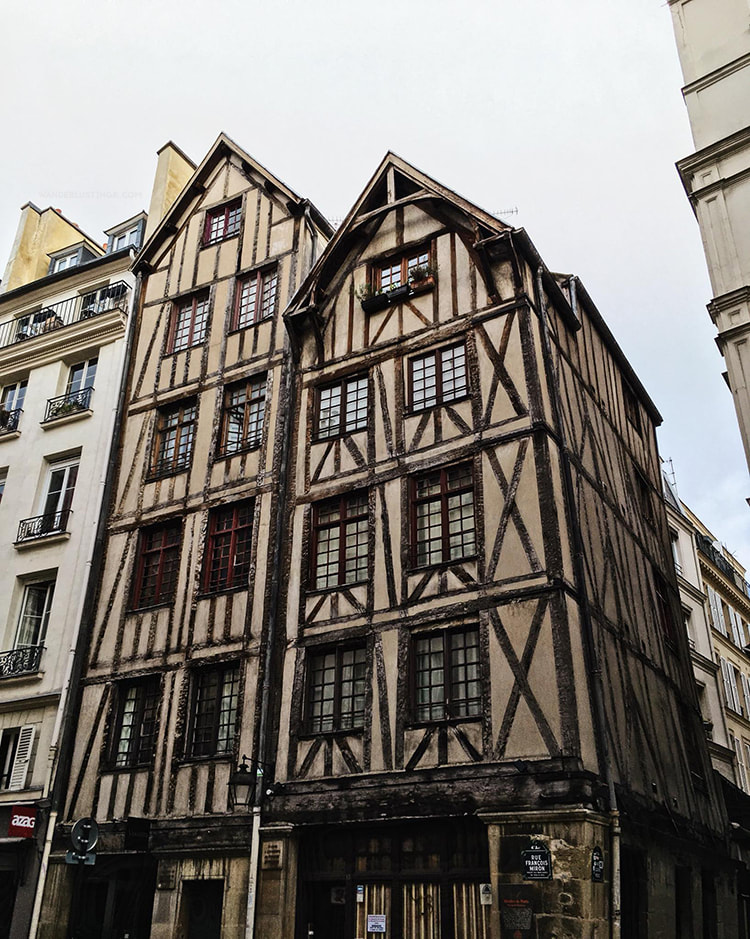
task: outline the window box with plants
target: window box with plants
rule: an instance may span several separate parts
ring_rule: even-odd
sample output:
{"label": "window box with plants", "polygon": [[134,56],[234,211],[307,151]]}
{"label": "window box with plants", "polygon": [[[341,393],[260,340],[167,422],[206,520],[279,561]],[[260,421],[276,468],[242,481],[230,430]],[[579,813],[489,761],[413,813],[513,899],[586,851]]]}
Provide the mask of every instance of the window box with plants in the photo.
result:
{"label": "window box with plants", "polygon": [[363,311],[369,314],[378,312],[386,308],[389,304],[389,297],[387,293],[375,287],[371,283],[367,283],[357,288],[356,295],[360,301]]}
{"label": "window box with plants", "polygon": [[411,294],[416,295],[427,291],[434,288],[437,271],[437,265],[423,264],[410,269],[409,274],[409,285]]}

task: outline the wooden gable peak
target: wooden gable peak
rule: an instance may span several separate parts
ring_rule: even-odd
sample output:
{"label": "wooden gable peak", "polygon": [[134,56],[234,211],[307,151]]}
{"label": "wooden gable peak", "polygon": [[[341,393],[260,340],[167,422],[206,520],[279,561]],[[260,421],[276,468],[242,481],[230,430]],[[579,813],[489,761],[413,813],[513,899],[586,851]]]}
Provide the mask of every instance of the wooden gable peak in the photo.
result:
{"label": "wooden gable peak", "polygon": [[134,270],[144,269],[148,270],[165,242],[175,234],[179,227],[179,222],[192,202],[205,191],[207,181],[218,165],[228,158],[235,157],[249,178],[255,178],[267,194],[277,199],[293,215],[301,215],[308,212],[315,225],[328,237],[333,234],[333,230],[326,218],[309,200],[300,196],[250,155],[223,131],[217,138],[166,214],[143,247],[134,264]]}

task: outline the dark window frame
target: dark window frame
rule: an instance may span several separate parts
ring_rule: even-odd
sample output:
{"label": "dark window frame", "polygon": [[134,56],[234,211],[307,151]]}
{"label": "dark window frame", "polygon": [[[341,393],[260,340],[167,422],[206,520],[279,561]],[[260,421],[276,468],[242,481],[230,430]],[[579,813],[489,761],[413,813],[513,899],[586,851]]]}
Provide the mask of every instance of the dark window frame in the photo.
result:
{"label": "dark window frame", "polygon": [[[302,724],[305,735],[312,736],[361,733],[365,728],[367,713],[368,682],[370,671],[369,649],[365,640],[348,642],[332,646],[309,646],[307,650],[303,718]],[[315,665],[333,655],[333,681],[316,683],[315,678],[322,670]],[[331,700],[334,707],[330,716],[323,713],[322,706],[325,700]],[[317,696],[316,689],[332,688],[332,692],[328,698]],[[352,669],[351,679],[344,676],[346,668]],[[345,684],[352,684],[351,692],[344,693]],[[344,701],[351,701],[351,706],[344,709]],[[353,655],[352,661],[345,661],[348,655]],[[357,691],[357,684],[362,684],[361,691]],[[318,710],[316,705],[321,705],[319,713],[314,713]]]}
{"label": "dark window frame", "polygon": [[[315,390],[314,399],[315,405],[315,439],[320,441],[333,439],[368,430],[369,420],[370,389],[368,373],[359,373],[346,376],[335,382],[331,382],[318,386]],[[323,393],[339,389],[339,412],[338,423],[335,428],[321,430],[323,403]],[[350,386],[359,385],[361,381],[365,383],[365,398],[364,419],[363,423],[359,415],[361,409],[358,405],[359,395],[355,397],[355,405],[351,409],[348,391]],[[350,426],[350,411],[353,411],[355,426]]]}
{"label": "dark window frame", "polygon": [[669,588],[667,582],[659,572],[654,569],[654,588],[658,621],[664,638],[670,646],[675,646],[677,641],[677,629],[669,597]]}
{"label": "dark window frame", "polygon": [[[176,354],[204,344],[208,334],[211,297],[210,290],[204,289],[187,296],[175,299],[172,303],[169,332],[166,355]],[[181,317],[189,309],[189,323],[184,341],[180,338],[178,346],[178,336],[182,330]]]}
{"label": "dark window frame", "polygon": [[[242,197],[238,197],[207,210],[205,218],[201,245],[205,247],[216,244],[235,236],[240,233],[242,221]],[[212,234],[214,223],[221,220],[221,230]]]}
{"label": "dark window frame", "polygon": [[[370,516],[369,493],[368,489],[360,489],[313,504],[312,509],[311,532],[310,574],[312,591],[335,590],[367,582],[371,571],[370,542]],[[347,526],[355,526],[355,534],[358,534],[356,527],[364,519],[366,523],[366,571],[359,579],[347,580],[346,554]],[[338,540],[336,582],[319,585],[320,570],[318,553],[321,531],[338,529]],[[329,521],[321,521],[321,513],[337,505],[339,509],[339,518]],[[349,515],[350,505],[364,498],[364,510]],[[365,554],[357,553],[354,560],[358,562]],[[355,563],[354,572],[360,571],[360,565]],[[330,578],[331,574],[326,574],[326,579]]]}
{"label": "dark window frame", "polygon": [[[224,591],[249,588],[248,576],[250,571],[253,542],[253,534],[255,511],[255,503],[253,499],[247,499],[215,507],[209,513],[208,527],[203,561],[202,590],[203,594],[212,594]],[[221,569],[219,550],[228,537],[229,546],[228,561],[225,578],[218,582],[214,577],[215,570]],[[227,528],[218,528],[221,518],[231,514],[231,526]],[[237,552],[241,545],[246,558],[242,565],[237,565]],[[241,513],[247,511],[247,522],[241,525]]]}
{"label": "dark window frame", "polygon": [[[186,759],[193,760],[224,758],[233,754],[239,730],[241,670],[237,659],[227,662],[207,664],[193,669],[190,678],[190,703],[186,753]],[[214,676],[216,680],[215,688],[207,698],[209,706],[201,716],[202,694],[209,690],[207,686]],[[206,717],[205,729],[206,735],[202,741],[196,741],[196,735],[204,729],[199,726],[202,716]],[[224,695],[226,678],[230,679],[230,695]],[[227,709],[231,718],[229,722],[221,720]],[[222,727],[226,728],[226,739],[222,748]],[[231,703],[228,709],[223,706],[226,699]]]}
{"label": "dark window frame", "polygon": [[[221,459],[258,448],[262,445],[266,410],[266,395],[268,383],[268,373],[253,374],[243,380],[226,385],[223,393],[220,435],[217,449],[216,458]],[[242,410],[241,430],[237,441],[230,442],[230,429],[233,416],[232,411]],[[244,390],[245,395],[244,401],[232,404],[232,395]],[[260,413],[260,418],[251,420],[255,405]],[[257,430],[251,434],[251,428],[257,424]]]}
{"label": "dark window frame", "polygon": [[[470,396],[469,372],[467,360],[467,351],[465,339],[457,342],[435,348],[409,358],[407,364],[408,390],[408,408],[410,413],[421,413],[430,409],[447,405],[466,399]],[[415,381],[414,377],[415,363],[424,362],[430,358],[434,359],[435,395],[436,400],[415,404]],[[445,362],[444,357],[449,353],[453,353],[458,349],[463,349],[463,391],[446,392],[444,385],[445,379]]]}
{"label": "dark window frame", "polygon": [[[231,324],[231,331],[239,331],[249,328],[273,317],[278,305],[279,283],[278,265],[274,264],[248,273],[237,278]],[[255,285],[251,314],[243,311],[242,307],[243,299],[243,291],[246,285]]]}
{"label": "dark window frame", "polygon": [[[117,711],[112,734],[110,750],[110,764],[113,769],[127,769],[135,767],[150,766],[154,764],[158,739],[159,709],[162,691],[160,678],[157,674],[142,678],[119,683],[117,690]],[[126,750],[122,753],[123,733],[127,707],[131,691],[136,691],[136,696],[132,709],[133,718],[129,726],[134,732],[127,742]],[[144,734],[144,726],[148,727],[150,723],[149,733]]]}
{"label": "dark window frame", "polygon": [[642,435],[643,427],[638,400],[631,386],[623,380],[622,386],[623,390],[623,404],[626,417],[640,437]]}
{"label": "dark window frame", "polygon": [[[412,634],[410,645],[410,718],[412,724],[431,724],[443,722],[464,722],[480,720],[482,716],[482,703],[484,699],[484,681],[482,670],[480,630],[478,624],[443,630],[422,631]],[[442,701],[432,702],[420,705],[418,698],[420,687],[420,677],[418,644],[424,642],[431,642],[437,639],[442,641],[440,668],[428,669],[430,674],[442,671]],[[478,695],[459,697],[454,690],[461,684],[478,684]],[[456,679],[455,672],[459,667],[474,666],[474,674],[461,682]],[[475,654],[475,661],[467,663],[455,662],[460,652],[465,652],[470,648]],[[432,709],[441,706],[444,710],[439,716],[426,715],[420,712],[420,707]],[[466,641],[469,637],[473,640],[470,646]],[[427,687],[432,688],[438,685],[431,683]],[[429,656],[435,652],[431,648]]]}
{"label": "dark window frame", "polygon": [[[157,410],[157,422],[150,473],[150,478],[158,478],[177,474],[188,470],[191,466],[198,415],[198,406],[196,398],[188,398]],[[172,457],[168,458],[163,455],[162,450],[168,434],[173,429],[175,433]],[[185,453],[181,457],[183,432],[188,427]],[[173,427],[166,426],[166,422],[176,413],[178,417],[177,424]],[[186,419],[184,413],[189,410],[193,411],[192,417]]]}
{"label": "dark window frame", "polygon": [[[136,560],[129,606],[131,612],[169,604],[173,602],[176,593],[179,576],[180,558],[182,539],[182,521],[174,521],[161,524],[153,525],[139,531]],[[144,598],[144,579],[147,573],[147,559],[152,556],[158,558],[157,563],[156,579],[153,590],[153,597]],[[148,539],[160,533],[163,537],[161,543],[154,547],[148,545]],[[176,563],[171,569],[165,562],[173,562],[176,558]],[[167,593],[162,595],[165,588],[165,579]],[[167,569],[165,578],[165,565]]]}
{"label": "dark window frame", "polygon": [[[473,462],[469,461],[434,469],[409,477],[410,538],[409,542],[411,567],[415,570],[460,563],[478,556],[478,532],[476,507],[476,482]],[[451,558],[450,546],[449,500],[467,492],[472,492],[473,536],[473,550]],[[440,502],[440,549],[441,559],[437,561],[423,561],[419,560],[420,546],[432,544],[431,538],[419,540],[419,505]],[[437,474],[440,474],[439,485],[439,492],[423,496],[418,495],[419,482]],[[470,483],[453,489],[449,488],[450,477],[451,473],[459,473],[465,469],[469,470]]]}
{"label": "dark window frame", "polygon": [[[414,246],[393,256],[384,258],[372,263],[371,283],[377,292],[387,292],[400,286],[410,286],[410,271],[416,268],[427,266],[433,267],[433,247],[431,242],[426,245]],[[399,268],[398,279],[397,283],[394,274],[395,268]],[[389,274],[384,278],[385,271]]]}

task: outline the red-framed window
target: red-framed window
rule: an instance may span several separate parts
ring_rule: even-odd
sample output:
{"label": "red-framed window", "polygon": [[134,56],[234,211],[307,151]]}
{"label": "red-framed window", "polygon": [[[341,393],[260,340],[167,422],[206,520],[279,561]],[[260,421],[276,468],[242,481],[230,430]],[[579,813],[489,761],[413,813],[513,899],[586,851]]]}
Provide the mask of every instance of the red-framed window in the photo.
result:
{"label": "red-framed window", "polygon": [[158,705],[160,698],[160,682],[157,676],[147,678],[133,682],[123,683],[118,690],[118,710],[112,752],[112,762],[115,766],[120,767],[151,764],[154,758],[157,736]]}
{"label": "red-framed window", "polygon": [[237,279],[237,284],[232,329],[237,330],[246,328],[256,323],[273,316],[276,309],[278,290],[278,269],[274,267],[252,273]]}
{"label": "red-framed window", "polygon": [[357,583],[367,580],[369,571],[369,513],[367,492],[363,491],[328,500],[313,507],[313,589],[321,589]]}
{"label": "red-framed window", "polygon": [[367,655],[365,645],[329,648],[322,651],[310,652],[308,661],[306,707],[306,728],[309,733],[321,733],[343,731],[364,727],[365,714],[367,667]]}
{"label": "red-framed window", "polygon": [[368,417],[368,375],[357,375],[320,387],[317,393],[317,439],[325,439],[366,429]]}
{"label": "red-framed window", "polygon": [[209,291],[203,291],[190,297],[175,301],[173,305],[170,338],[168,345],[168,353],[174,353],[203,343],[206,337],[208,324],[209,302]]}
{"label": "red-framed window", "polygon": [[473,556],[476,552],[476,529],[474,503],[474,484],[472,467],[470,462],[421,474],[411,479],[412,537],[412,562],[415,567],[420,567],[460,560]]}
{"label": "red-framed window", "polygon": [[247,586],[251,560],[253,514],[254,516],[252,499],[212,510],[209,516],[208,536],[204,566],[203,588],[206,593],[237,587]]}
{"label": "red-framed window", "polygon": [[142,530],[139,539],[135,574],[131,599],[131,609],[138,609],[171,602],[175,595],[180,559],[181,523],[175,522]]}
{"label": "red-framed window", "polygon": [[152,469],[152,475],[158,476],[181,472],[189,466],[193,449],[197,412],[197,406],[194,398],[160,410],[159,411]]}
{"label": "red-framed window", "polygon": [[413,682],[414,693],[413,706],[413,718],[418,721],[429,721],[478,716],[481,711],[481,688],[479,634],[477,627],[463,630],[414,635],[412,642]]}
{"label": "red-framed window", "polygon": [[203,245],[212,244],[230,237],[239,233],[241,222],[242,203],[241,199],[237,199],[207,211],[206,215],[203,239]]}
{"label": "red-framed window", "polygon": [[377,265],[374,270],[374,287],[378,290],[386,292],[400,286],[409,284],[412,271],[428,266],[430,262],[430,251],[428,246],[413,250],[398,258],[390,259]]}
{"label": "red-framed window", "polygon": [[261,444],[264,421],[267,377],[263,374],[254,376],[246,381],[234,384],[225,389],[221,433],[218,456],[225,456],[251,449]]}
{"label": "red-framed window", "polygon": [[196,669],[193,682],[193,695],[189,741],[189,755],[193,757],[203,757],[232,752],[237,728],[240,676],[240,669],[236,662],[215,667]]}
{"label": "red-framed window", "polygon": [[468,381],[465,343],[460,343],[437,349],[410,359],[408,365],[409,387],[409,403],[412,411],[420,411],[439,404],[444,404],[461,399],[468,394]]}

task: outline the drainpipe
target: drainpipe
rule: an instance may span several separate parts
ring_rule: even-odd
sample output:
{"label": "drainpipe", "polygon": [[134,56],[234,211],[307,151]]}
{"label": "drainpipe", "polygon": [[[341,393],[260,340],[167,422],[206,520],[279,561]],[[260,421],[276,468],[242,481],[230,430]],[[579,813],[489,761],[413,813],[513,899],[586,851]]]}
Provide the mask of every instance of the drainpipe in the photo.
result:
{"label": "drainpipe", "polygon": [[75,732],[81,697],[81,680],[95,609],[95,601],[103,560],[109,506],[115,481],[122,415],[124,407],[136,318],[139,311],[142,288],[142,274],[136,276],[123,356],[123,368],[114,417],[112,438],[103,489],[96,534],[90,564],[79,630],[72,653],[72,661],[62,694],[51,746],[54,747],[59,736],[60,744],[50,776],[53,780],[51,790],[50,811],[29,929],[28,939],[36,939],[38,931],[48,863],[57,819],[62,809],[72,761]]}
{"label": "drainpipe", "polygon": [[[554,363],[543,284],[543,268],[539,267],[536,274],[536,297],[542,329],[545,367],[559,440],[564,489],[568,508],[568,517],[573,543],[573,563],[581,617],[585,660],[592,684],[593,725],[599,759],[603,769],[607,787],[610,822],[611,889],[610,932],[611,939],[620,939],[621,930],[620,851],[620,829],[616,795],[606,736],[607,722],[602,686],[602,673],[595,647],[592,622],[583,561],[583,544],[575,498],[575,490],[560,399],[558,377]],[[575,290],[575,277],[570,278],[571,309],[577,312],[577,298]]]}

